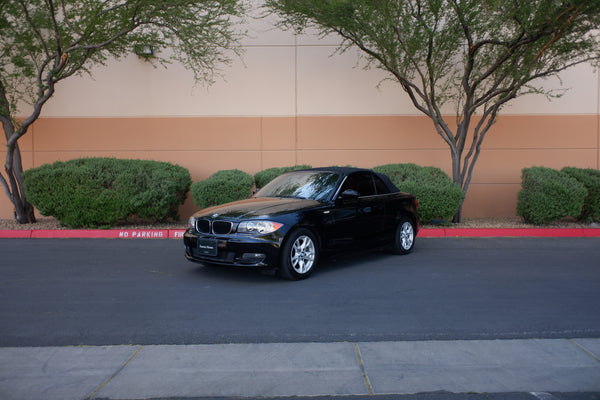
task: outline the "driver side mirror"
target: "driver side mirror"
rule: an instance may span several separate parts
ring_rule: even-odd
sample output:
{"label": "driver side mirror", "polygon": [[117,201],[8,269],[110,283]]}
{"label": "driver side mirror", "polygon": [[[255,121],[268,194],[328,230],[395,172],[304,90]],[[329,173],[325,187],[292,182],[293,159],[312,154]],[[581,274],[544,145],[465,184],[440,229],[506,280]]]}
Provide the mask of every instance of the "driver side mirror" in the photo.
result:
{"label": "driver side mirror", "polygon": [[360,193],[355,190],[349,189],[342,192],[341,197],[344,199],[359,199],[357,198],[360,197]]}
{"label": "driver side mirror", "polygon": [[357,190],[348,189],[343,192],[339,196],[338,200],[344,201],[353,200],[357,200],[360,196],[359,192],[355,191]]}

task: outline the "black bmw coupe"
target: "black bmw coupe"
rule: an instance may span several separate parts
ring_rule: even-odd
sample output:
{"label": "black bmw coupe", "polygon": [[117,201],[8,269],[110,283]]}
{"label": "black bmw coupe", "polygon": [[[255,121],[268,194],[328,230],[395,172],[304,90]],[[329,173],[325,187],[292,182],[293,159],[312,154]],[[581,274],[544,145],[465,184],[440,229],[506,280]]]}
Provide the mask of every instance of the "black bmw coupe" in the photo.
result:
{"label": "black bmw coupe", "polygon": [[408,254],[413,248],[418,230],[417,201],[413,195],[399,192],[387,176],[366,169],[331,167],[295,171],[283,174],[268,183],[251,198],[205,209],[194,214],[189,220],[188,228],[184,234],[185,256],[192,261],[208,264],[245,266],[263,269],[276,269],[282,277],[289,279],[303,279],[309,276],[315,268],[321,253],[346,249],[386,247],[397,254]]}

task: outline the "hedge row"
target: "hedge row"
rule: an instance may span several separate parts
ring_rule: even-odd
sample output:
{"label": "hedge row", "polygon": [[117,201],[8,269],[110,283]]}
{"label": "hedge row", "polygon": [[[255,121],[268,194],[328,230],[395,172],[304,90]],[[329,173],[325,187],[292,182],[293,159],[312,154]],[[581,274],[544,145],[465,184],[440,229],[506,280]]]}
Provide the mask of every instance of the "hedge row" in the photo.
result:
{"label": "hedge row", "polygon": [[587,189],[587,195],[585,198],[579,218],[582,220],[590,222],[600,222],[600,171],[593,169],[582,169],[570,167],[562,168],[562,171],[568,174],[582,184]]}
{"label": "hedge row", "polygon": [[254,184],[254,180],[251,174],[235,169],[233,170],[223,170],[215,173],[206,179],[192,184],[191,189],[192,197],[195,205],[201,208],[206,208],[250,197]]}
{"label": "hedge row", "polygon": [[[561,171],[540,167],[523,169],[523,188],[519,194],[517,213],[527,222],[540,225],[572,216],[587,221],[600,221],[600,171],[591,169],[565,168]],[[414,194],[419,202],[419,211],[422,221],[432,221],[441,222],[450,221],[457,212],[465,197],[464,192],[441,169],[434,167],[423,167],[413,164],[388,164],[373,168],[374,171],[387,175],[401,191]],[[195,204],[202,208],[249,197],[254,186],[260,188],[274,178],[285,172],[299,169],[310,168],[309,164],[291,167],[272,168],[259,172],[253,176],[239,170],[221,171],[204,181],[198,182],[191,186]]]}
{"label": "hedge row", "polygon": [[[441,169],[433,167],[421,167],[414,164],[389,164],[373,168],[377,172],[388,175],[394,184],[402,191],[415,194],[419,203],[419,212],[423,221],[449,221],[456,213],[464,197],[464,193]],[[263,187],[271,180],[283,173],[294,170],[310,168],[309,164],[291,167],[272,168],[258,172],[254,177],[242,171],[236,170],[219,171],[207,179],[193,184],[191,189],[194,202],[199,208],[204,208],[249,197],[253,188],[253,184],[258,188]]]}
{"label": "hedge row", "polygon": [[72,228],[89,228],[114,226],[117,222],[137,219],[161,221],[170,218],[176,219],[179,205],[183,203],[191,184],[190,174],[185,168],[164,162],[141,160],[126,160],[111,158],[85,158],[47,164],[25,171],[23,175],[25,192],[28,199],[43,215],[55,217],[65,225]]}
{"label": "hedge row", "polygon": [[411,193],[416,196],[419,206],[419,212],[421,220],[425,222],[433,221],[440,222],[450,221],[457,212],[465,196],[463,190],[450,179],[447,174],[440,169],[435,167],[423,167],[412,164],[389,164],[373,168],[374,171],[387,175],[398,188],[403,192]]}
{"label": "hedge row", "polygon": [[[139,160],[122,160],[111,158],[85,158],[45,165],[25,171],[24,182],[26,196],[42,215],[52,215],[67,226],[75,228],[108,227],[122,221],[137,219],[158,221],[177,217],[177,211],[191,187],[194,202],[200,209],[250,197],[254,187],[260,188],[279,175],[292,170],[310,168],[309,165],[268,169],[259,172],[253,176],[239,170],[219,171],[207,179],[191,184],[190,172],[179,166],[162,162]],[[522,175],[522,188],[518,195],[517,214],[527,222],[540,225],[569,217],[573,217],[587,221],[600,221],[600,170],[564,167],[561,171],[543,167],[523,168]],[[372,168],[377,172],[386,174],[401,191],[414,194],[419,202],[419,212],[423,221],[449,221],[456,213],[464,198],[464,192],[439,168],[418,166],[414,164],[389,164]]]}
{"label": "hedge row", "polygon": [[517,212],[526,222],[540,225],[563,219],[567,217],[573,217],[587,221],[600,221],[600,170],[565,167],[561,171],[544,167],[533,167],[522,169],[522,187],[518,194]]}
{"label": "hedge row", "polygon": [[191,189],[193,200],[196,206],[201,208],[205,208],[247,198],[251,195],[254,188],[261,188],[273,179],[286,172],[295,170],[312,168],[310,165],[299,165],[299,166],[275,168],[271,168],[258,172],[253,176],[245,172],[236,169],[219,171],[204,180],[192,184]]}

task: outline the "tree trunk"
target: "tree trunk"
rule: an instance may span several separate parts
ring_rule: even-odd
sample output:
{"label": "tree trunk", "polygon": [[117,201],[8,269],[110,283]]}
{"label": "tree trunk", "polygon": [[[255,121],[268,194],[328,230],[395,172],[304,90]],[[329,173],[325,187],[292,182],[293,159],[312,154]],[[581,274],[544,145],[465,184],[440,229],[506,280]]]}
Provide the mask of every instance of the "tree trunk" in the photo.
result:
{"label": "tree trunk", "polygon": [[[461,169],[461,154],[455,150],[451,148],[452,168],[452,176],[453,182],[462,188]],[[463,205],[462,201],[456,213],[454,216],[452,222],[455,223],[462,223],[462,211]]]}
{"label": "tree trunk", "polygon": [[17,145],[10,156],[7,151],[7,162],[5,166],[5,170],[8,177],[9,186],[8,191],[9,197],[14,207],[14,219],[19,224],[36,223],[34,208],[27,200],[23,188],[22,166],[19,147]]}
{"label": "tree trunk", "polygon": [[463,203],[461,203],[458,209],[456,214],[454,216],[452,222],[455,223],[462,223],[462,213]]}
{"label": "tree trunk", "polygon": [[26,132],[27,128],[17,130],[10,116],[10,107],[2,81],[0,81],[0,120],[5,136],[7,149],[6,153],[5,168],[6,176],[0,173],[0,183],[14,207],[14,219],[18,224],[32,223],[36,222],[34,207],[27,200],[24,191],[22,171],[23,171],[21,155],[17,140]]}
{"label": "tree trunk", "polygon": [[34,208],[27,200],[24,191],[22,171],[23,172],[20,150],[19,146],[15,144],[12,150],[7,150],[5,167],[6,177],[0,175],[0,180],[4,188],[6,193],[14,207],[14,219],[19,224],[36,223]]}
{"label": "tree trunk", "polygon": [[24,197],[18,194],[12,196],[11,200],[14,206],[14,218],[17,223],[20,224],[36,223],[36,219],[35,215],[34,208]]}

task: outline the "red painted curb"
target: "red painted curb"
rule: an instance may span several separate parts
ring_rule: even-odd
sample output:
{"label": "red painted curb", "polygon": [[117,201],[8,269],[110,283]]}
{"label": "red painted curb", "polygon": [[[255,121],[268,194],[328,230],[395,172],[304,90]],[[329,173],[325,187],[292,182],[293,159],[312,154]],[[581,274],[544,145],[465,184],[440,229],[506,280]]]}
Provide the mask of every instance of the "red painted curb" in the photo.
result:
{"label": "red painted curb", "polygon": [[584,236],[587,237],[600,237],[600,229],[596,228],[585,228],[583,229],[584,233]]}
{"label": "red painted curb", "polygon": [[[419,230],[418,237],[441,237],[600,237],[600,228],[595,228],[423,228]],[[183,239],[184,229],[145,230],[141,229],[127,229],[123,230],[115,229],[80,229],[70,230],[0,230],[0,238],[103,238],[126,239]]]}
{"label": "red painted curb", "polygon": [[584,230],[580,228],[476,228],[472,229],[466,228],[453,228],[451,229],[446,229],[446,237],[584,237]]}
{"label": "red painted curb", "polygon": [[70,230],[66,229],[64,230],[0,230],[0,238],[103,238],[126,239],[155,239],[174,238],[178,239],[182,238],[185,230],[181,229],[148,230],[134,229],[117,230],[113,229],[104,230],[98,229],[78,229]]}
{"label": "red painted curb", "polygon": [[446,235],[446,229],[442,228],[421,228],[418,232],[418,237],[445,237]]}
{"label": "red painted curb", "polygon": [[169,231],[169,238],[180,239],[182,239],[185,232],[185,229],[172,229],[170,230]]}
{"label": "red painted curb", "polygon": [[30,238],[31,236],[31,231],[29,230],[0,230],[0,238]]}
{"label": "red painted curb", "polygon": [[168,230],[99,230],[91,229],[89,230],[33,230],[31,237],[34,238],[132,238],[153,239],[168,238]]}

